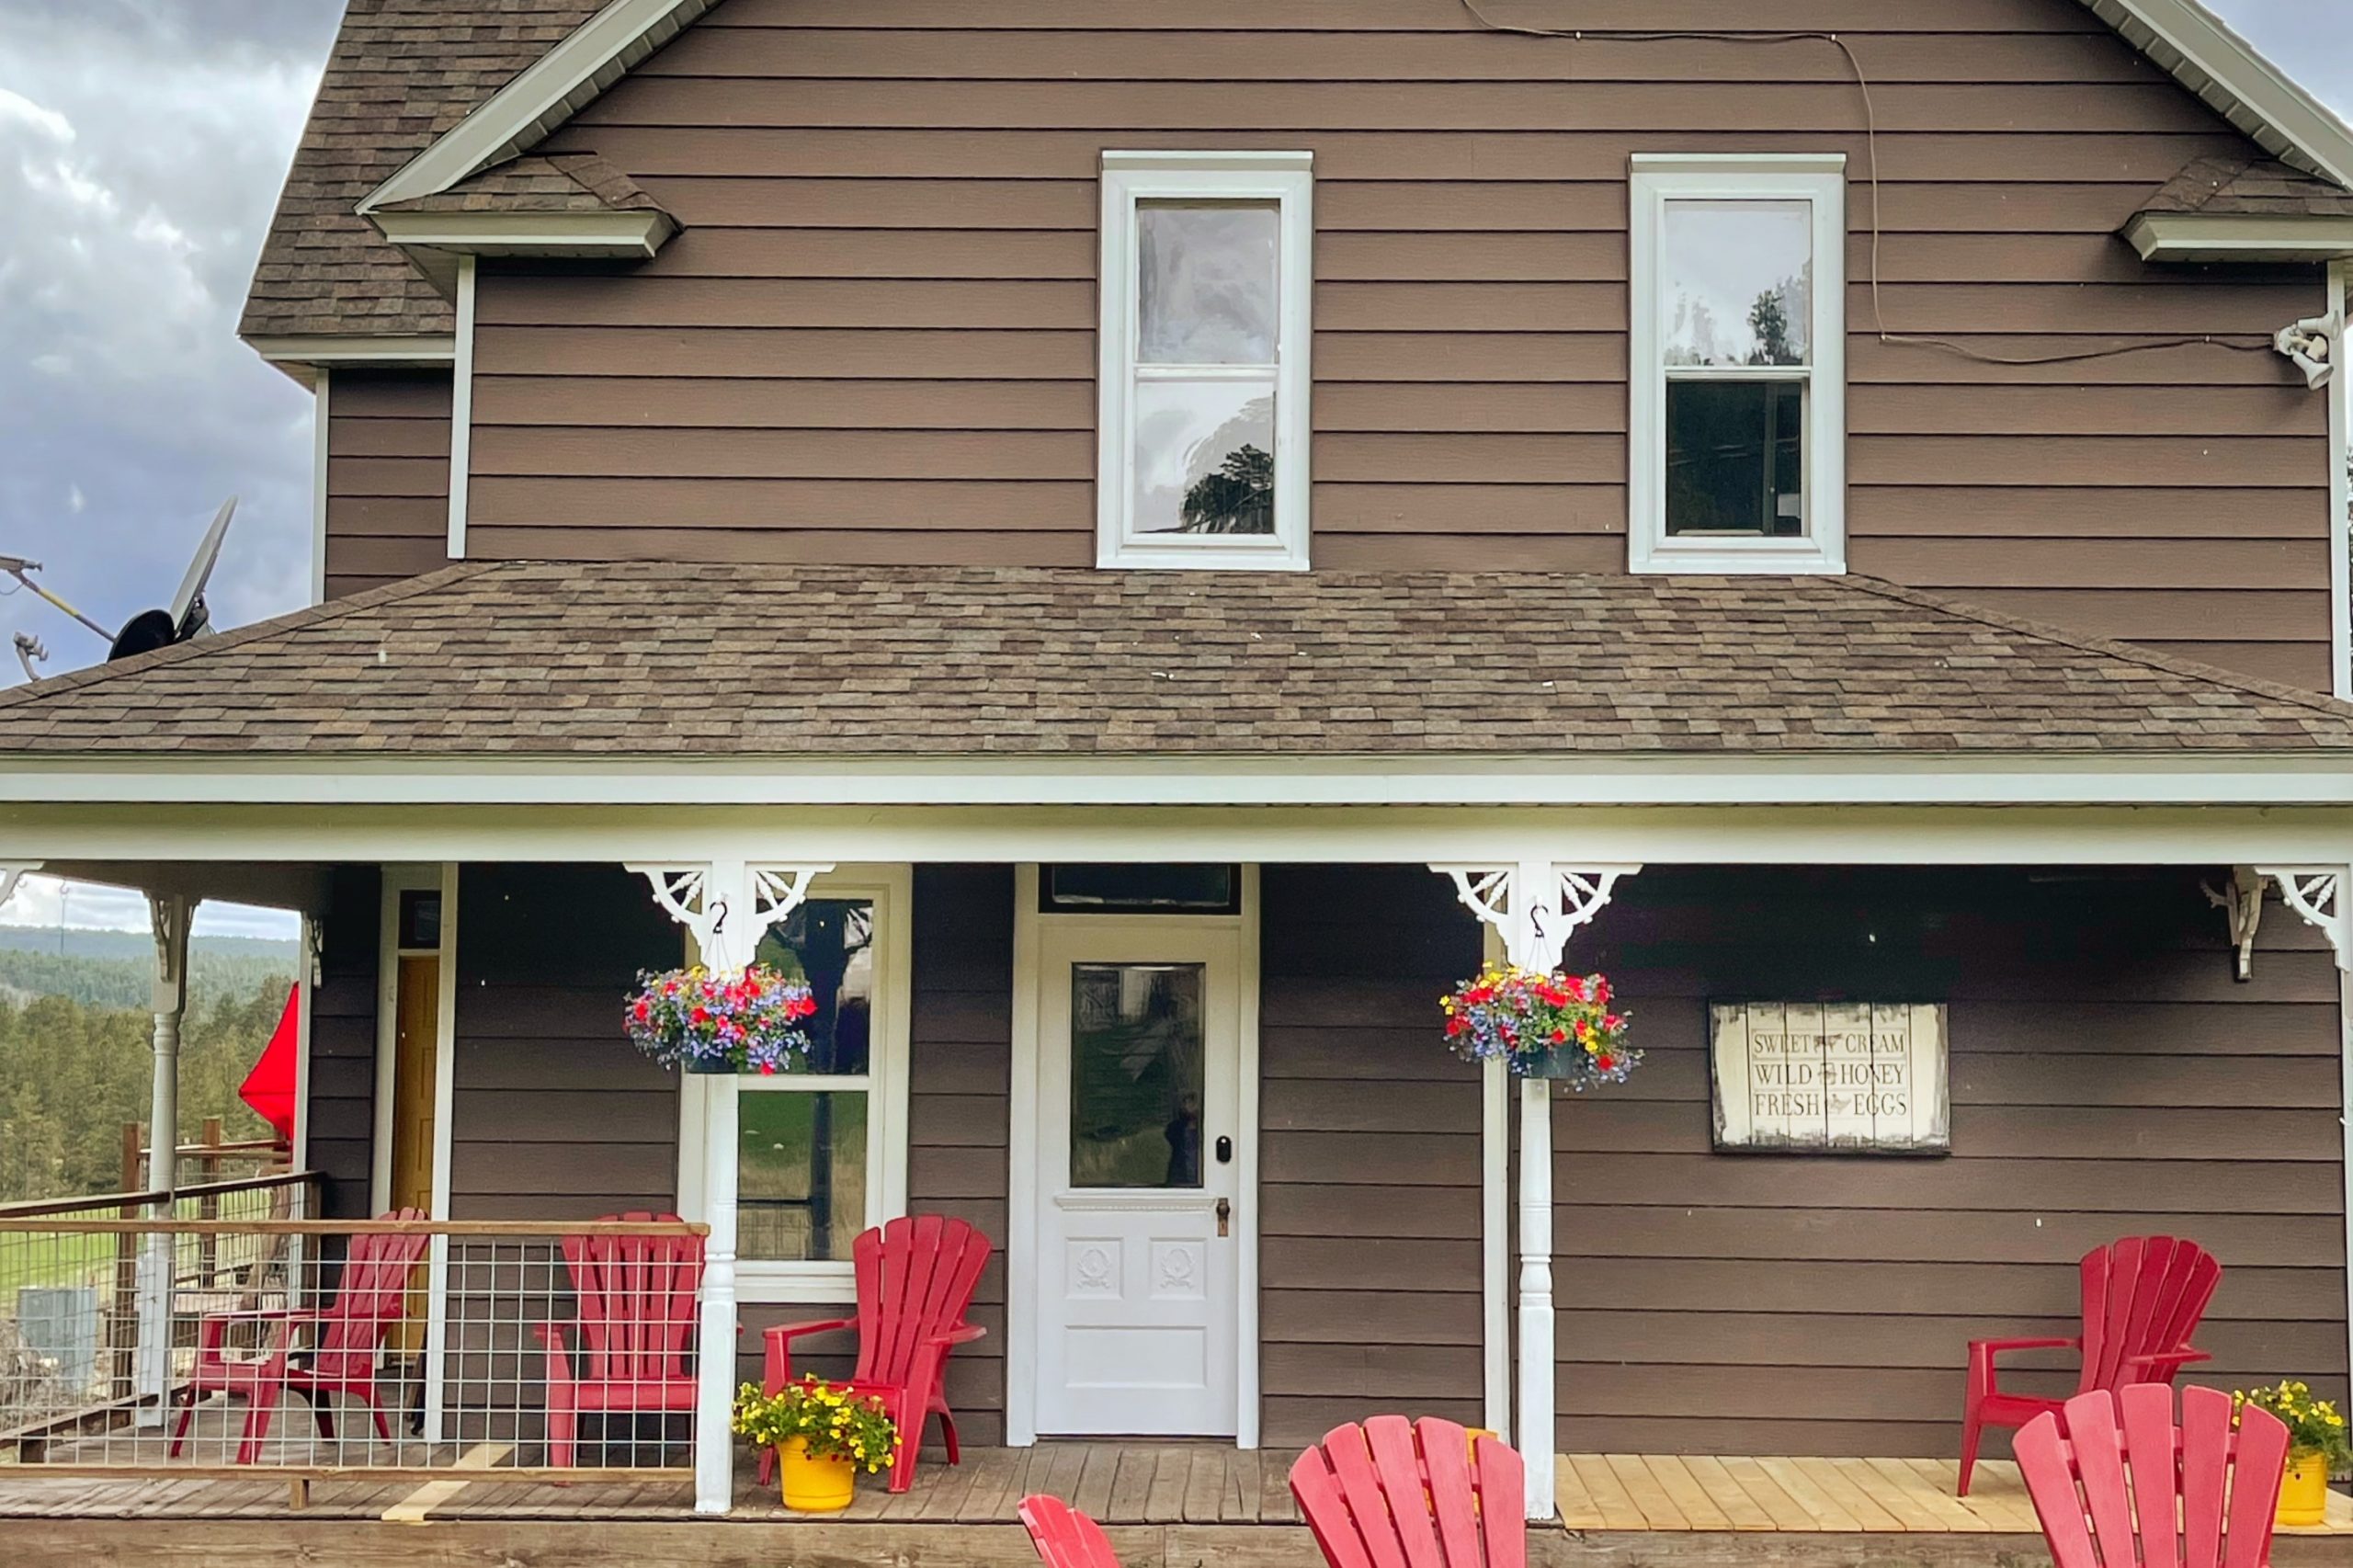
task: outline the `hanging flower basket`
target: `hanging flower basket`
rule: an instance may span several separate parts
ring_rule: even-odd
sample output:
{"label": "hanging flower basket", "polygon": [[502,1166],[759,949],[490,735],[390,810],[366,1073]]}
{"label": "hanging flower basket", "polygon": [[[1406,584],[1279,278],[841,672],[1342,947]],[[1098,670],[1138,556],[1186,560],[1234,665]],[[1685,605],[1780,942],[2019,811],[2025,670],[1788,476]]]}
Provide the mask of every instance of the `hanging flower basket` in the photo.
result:
{"label": "hanging flower basket", "polygon": [[736,975],[717,975],[701,967],[640,974],[641,990],[627,1003],[624,1022],[631,1040],[645,1054],[661,1064],[705,1074],[776,1073],[790,1068],[793,1057],[807,1055],[812,1043],[800,1023],[817,1010],[812,989],[765,966],[754,965]]}
{"label": "hanging flower basket", "polygon": [[1643,1053],[1626,1044],[1629,1015],[1612,1008],[1610,985],[1605,976],[1535,971],[1491,964],[1440,1001],[1446,1038],[1456,1053],[1467,1060],[1502,1059],[1515,1075],[1566,1082],[1573,1089],[1626,1081]]}

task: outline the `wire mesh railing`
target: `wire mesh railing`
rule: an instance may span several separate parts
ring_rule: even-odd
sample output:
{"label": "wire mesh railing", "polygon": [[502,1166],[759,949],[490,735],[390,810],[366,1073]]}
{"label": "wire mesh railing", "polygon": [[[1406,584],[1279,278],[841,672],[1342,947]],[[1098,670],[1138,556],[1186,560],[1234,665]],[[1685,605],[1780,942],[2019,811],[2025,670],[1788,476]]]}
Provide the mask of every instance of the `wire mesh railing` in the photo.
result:
{"label": "wire mesh railing", "polygon": [[[323,1221],[307,1218],[310,1181],[298,1176],[248,1184],[267,1196],[182,1193],[142,1212],[0,1212],[0,1463],[61,1471],[417,1474],[487,1470],[548,1478],[687,1472],[695,1454],[696,1345],[704,1227],[667,1219],[559,1221]],[[218,1215],[189,1212],[207,1198],[223,1207]]]}

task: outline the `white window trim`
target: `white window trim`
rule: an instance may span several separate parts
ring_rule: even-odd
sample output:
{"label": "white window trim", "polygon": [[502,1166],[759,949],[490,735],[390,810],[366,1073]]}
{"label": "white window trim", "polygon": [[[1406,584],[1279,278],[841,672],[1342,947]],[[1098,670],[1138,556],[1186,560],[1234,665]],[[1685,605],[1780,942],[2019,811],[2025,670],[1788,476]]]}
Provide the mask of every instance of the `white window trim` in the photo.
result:
{"label": "white window trim", "polygon": [[[1306,152],[1107,151],[1102,155],[1098,457],[1098,566],[1106,568],[1306,570],[1310,562],[1310,417],[1313,268],[1313,154]],[[1136,206],[1141,199],[1276,201],[1279,215],[1275,443],[1275,532],[1267,537],[1138,535],[1132,532],[1132,394],[1137,370]]]}
{"label": "white window trim", "polygon": [[[1636,573],[1797,574],[1840,574],[1846,573],[1846,229],[1844,154],[1702,154],[1636,153],[1631,163],[1630,570]],[[1670,199],[1803,200],[1813,205],[1813,234],[1812,363],[1804,462],[1807,533],[1797,539],[1672,538],[1665,533],[1665,370],[1659,331],[1659,278],[1665,203]]]}
{"label": "white window trim", "polygon": [[[844,867],[812,882],[810,899],[870,899],[874,909],[876,969],[867,1075],[794,1074],[769,1080],[714,1074],[681,1074],[677,1189],[679,1213],[689,1220],[708,1220],[704,1150],[711,1096],[864,1087],[869,1098],[868,1182],[875,1200],[869,1225],[907,1213],[911,987],[912,866]],[[752,1303],[822,1303],[855,1301],[854,1265],[848,1261],[772,1261],[738,1258],[737,1300]]]}

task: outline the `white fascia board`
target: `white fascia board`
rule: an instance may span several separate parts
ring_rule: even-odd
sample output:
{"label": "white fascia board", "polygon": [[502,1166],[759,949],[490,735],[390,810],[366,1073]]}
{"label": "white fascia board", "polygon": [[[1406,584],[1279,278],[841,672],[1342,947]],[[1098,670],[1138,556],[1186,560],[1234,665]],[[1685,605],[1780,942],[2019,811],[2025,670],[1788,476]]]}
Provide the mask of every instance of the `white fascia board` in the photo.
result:
{"label": "white fascia board", "polygon": [[391,202],[435,194],[536,144],[710,7],[714,0],[614,0],[551,49],[406,164],[360,202],[358,210],[366,215]]}
{"label": "white fascia board", "polygon": [[1533,858],[1587,864],[2152,865],[2344,864],[2353,860],[2353,809],[2170,807],[1636,807],[1176,809],[1033,807],[688,807],[648,804],[596,808],[490,806],[307,808],[133,805],[0,808],[0,855],[47,853],[61,863],[312,865],[403,862],[682,862],[722,858],[872,864],[941,862],[1505,863]]}
{"label": "white fascia board", "polygon": [[403,247],[475,256],[548,256],[650,259],[678,229],[669,214],[654,209],[585,212],[377,212],[370,219],[389,241]]}
{"label": "white fascia board", "polygon": [[2158,263],[2306,263],[2316,265],[2353,256],[2353,216],[2178,212],[2142,212],[2129,222],[2122,234],[2144,261]]}
{"label": "white fascia board", "polygon": [[455,335],[279,335],[249,336],[244,341],[264,359],[283,369],[327,367],[427,368],[449,365],[455,358]]}
{"label": "white fascia board", "polygon": [[0,769],[0,802],[251,805],[673,806],[1472,807],[1827,805],[2353,806],[2353,762],[2340,755],[2239,758],[2113,756],[2070,759],[1956,756],[1829,758],[1535,759],[1520,757],[1151,758],[1051,761],[984,759],[622,761],[240,758],[206,760],[12,757]]}
{"label": "white fascia board", "polygon": [[2344,185],[2353,186],[2353,129],[2280,71],[2198,0],[2083,0],[2086,6],[2272,154]]}

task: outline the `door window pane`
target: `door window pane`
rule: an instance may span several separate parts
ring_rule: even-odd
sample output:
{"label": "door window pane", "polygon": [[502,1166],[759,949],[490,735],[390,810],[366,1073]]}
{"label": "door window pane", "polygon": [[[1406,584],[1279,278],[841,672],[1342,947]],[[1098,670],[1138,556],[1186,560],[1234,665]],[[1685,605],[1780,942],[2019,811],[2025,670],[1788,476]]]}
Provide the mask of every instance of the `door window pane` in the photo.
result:
{"label": "door window pane", "polygon": [[1765,200],[1671,200],[1665,205],[1665,276],[1659,294],[1665,361],[1669,366],[1794,366],[1811,363],[1812,217],[1809,202]]}
{"label": "door window pane", "polygon": [[739,1255],[748,1261],[847,1260],[853,1240],[867,1226],[868,1107],[865,1091],[799,1090],[745,1091],[739,1097]]}
{"label": "door window pane", "polygon": [[1795,538],[1804,533],[1802,438],[1805,389],[1802,381],[1744,380],[1670,381],[1667,385],[1666,532],[1673,534],[1718,533]]}
{"label": "door window pane", "polygon": [[1074,1187],[1201,1187],[1200,1149],[1203,1095],[1203,968],[1198,964],[1078,964],[1073,965],[1070,1185]]}
{"label": "door window pane", "polygon": [[1274,204],[1191,205],[1144,201],[1137,206],[1139,286],[1139,361],[1147,364],[1272,364],[1277,355],[1279,213]]}
{"label": "door window pane", "polygon": [[861,1075],[868,1071],[875,966],[873,908],[870,900],[811,900],[804,903],[782,924],[770,929],[758,949],[757,960],[790,978],[810,983],[818,1010],[801,1025],[812,1041],[808,1060],[792,1059],[789,1071]]}
{"label": "door window pane", "polygon": [[1274,397],[1264,382],[1191,382],[1150,381],[1135,388],[1134,528],[1137,532],[1209,535],[1267,535],[1274,529]]}

